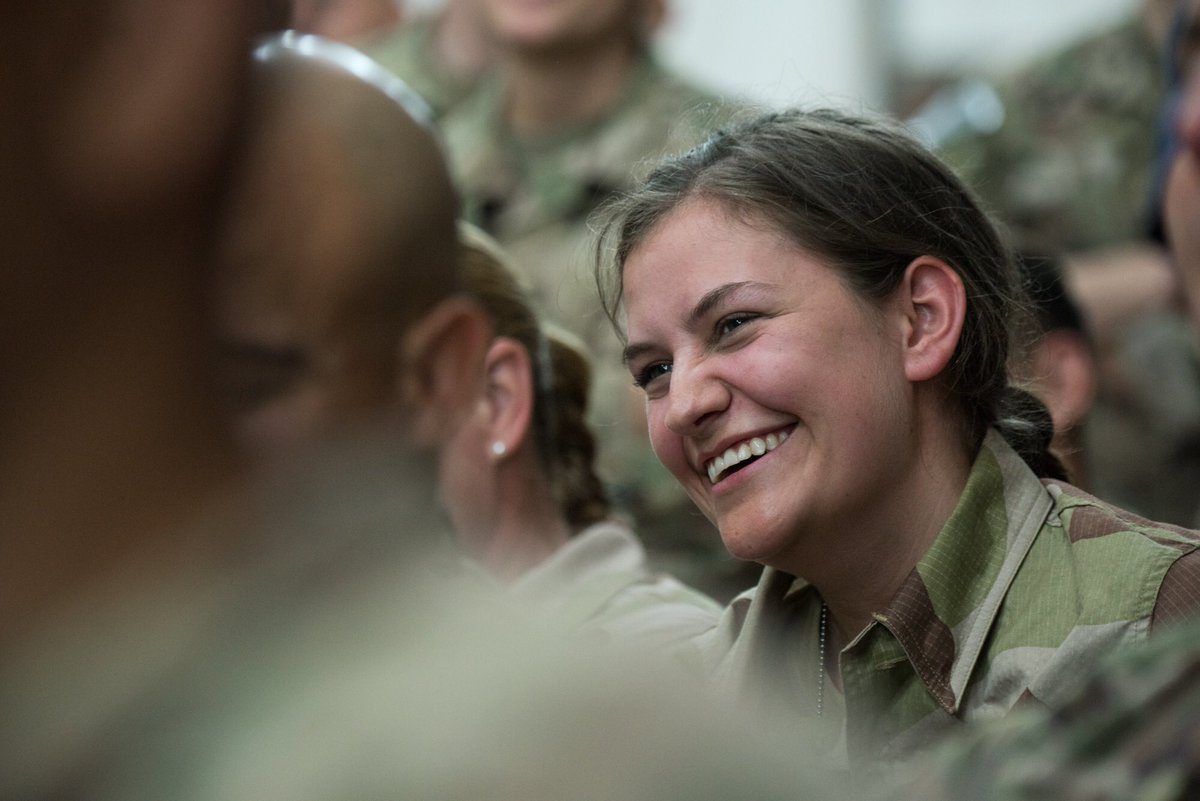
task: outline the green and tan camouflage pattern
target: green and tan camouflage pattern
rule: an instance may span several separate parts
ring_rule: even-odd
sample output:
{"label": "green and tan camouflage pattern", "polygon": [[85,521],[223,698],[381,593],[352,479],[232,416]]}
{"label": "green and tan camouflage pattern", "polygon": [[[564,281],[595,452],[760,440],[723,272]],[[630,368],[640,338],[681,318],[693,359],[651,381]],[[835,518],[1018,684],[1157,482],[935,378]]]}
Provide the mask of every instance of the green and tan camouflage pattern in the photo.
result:
{"label": "green and tan camouflage pattern", "polygon": [[977,731],[972,736],[950,740],[919,773],[922,778],[909,795],[927,801],[942,799],[978,799],[985,801],[1076,801],[1101,798],[1110,801],[1172,801],[1195,798],[1200,784],[1200,625],[1176,626],[1142,646],[1118,651],[1102,659],[1093,674],[1089,665],[1079,665],[1091,675],[1079,694],[1057,711],[1030,707]]}
{"label": "green and tan camouflage pattern", "polygon": [[[702,661],[719,681],[776,716],[793,716],[797,731],[826,728],[834,756],[855,763],[904,761],[967,723],[1001,718],[1023,703],[1056,709],[1066,703],[1076,688],[1082,668],[1118,646],[1143,641],[1158,618],[1187,617],[1200,602],[1200,579],[1194,568],[1200,534],[1135,518],[1064,483],[1039,480],[997,432],[987,434],[959,503],[935,541],[886,607],[840,654],[845,709],[827,684],[824,722],[814,724],[819,594],[807,582],[774,570],[766,571],[760,584],[730,605],[717,629],[696,641]],[[842,712],[841,720],[829,721],[830,712]]]}

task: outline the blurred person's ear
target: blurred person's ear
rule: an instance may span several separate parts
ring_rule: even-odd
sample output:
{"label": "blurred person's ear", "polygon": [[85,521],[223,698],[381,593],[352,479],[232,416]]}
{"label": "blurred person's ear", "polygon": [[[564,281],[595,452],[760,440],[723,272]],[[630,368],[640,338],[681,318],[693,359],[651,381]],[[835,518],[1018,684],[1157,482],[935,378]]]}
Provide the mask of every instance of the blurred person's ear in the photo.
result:
{"label": "blurred person's ear", "polygon": [[404,335],[399,346],[398,394],[415,444],[421,447],[437,447],[453,434],[462,418],[477,399],[478,384],[491,334],[489,319],[477,303],[463,296],[454,296],[441,302],[414,324]]}
{"label": "blurred person's ear", "polygon": [[484,367],[486,379],[484,401],[486,408],[486,418],[489,432],[488,441],[503,443],[509,452],[517,450],[524,442],[529,432],[533,413],[534,400],[533,371],[530,356],[524,347],[515,340],[502,336],[493,341],[485,357]]}
{"label": "blurred person's ear", "polygon": [[1056,328],[1043,335],[1033,349],[1031,357],[1037,396],[1042,399],[1051,415],[1056,432],[1065,432],[1081,424],[1087,416],[1096,395],[1098,370],[1087,343],[1076,331]]}

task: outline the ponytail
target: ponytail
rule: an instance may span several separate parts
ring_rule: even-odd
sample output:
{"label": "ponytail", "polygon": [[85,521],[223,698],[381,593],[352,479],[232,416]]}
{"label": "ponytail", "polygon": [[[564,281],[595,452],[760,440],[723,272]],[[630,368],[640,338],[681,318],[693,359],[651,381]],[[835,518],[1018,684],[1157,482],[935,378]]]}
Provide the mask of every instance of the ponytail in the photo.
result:
{"label": "ponytail", "polygon": [[1040,477],[1068,481],[1067,473],[1060,460],[1049,450],[1054,431],[1053,421],[1047,408],[1040,400],[1027,391],[1010,384],[1005,388],[997,402],[997,413],[992,425],[1035,473]]}

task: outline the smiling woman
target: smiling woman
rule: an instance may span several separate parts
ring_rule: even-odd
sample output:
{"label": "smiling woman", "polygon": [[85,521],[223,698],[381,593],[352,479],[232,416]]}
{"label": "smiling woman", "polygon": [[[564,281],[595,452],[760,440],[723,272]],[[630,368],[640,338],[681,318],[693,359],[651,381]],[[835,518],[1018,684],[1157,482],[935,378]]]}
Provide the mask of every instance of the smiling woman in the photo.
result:
{"label": "smiling woman", "polygon": [[1135,518],[1069,486],[1048,447],[1053,426],[1043,406],[1009,381],[1026,305],[1014,263],[996,227],[954,175],[908,135],[889,124],[825,112],[785,112],[749,122],[658,168],[641,188],[612,206],[600,245],[599,286],[611,318],[624,321],[625,364],[645,395],[650,438],[658,457],[712,521],[733,554],[768,566],[758,587],[734,601],[720,627],[699,644],[717,680],[777,713],[820,718],[832,754],[839,759],[903,759],[964,721],[997,717],[1027,696],[1053,707],[1071,685],[1075,665],[1120,643],[1141,640],[1153,626],[1193,610],[1197,535]]}

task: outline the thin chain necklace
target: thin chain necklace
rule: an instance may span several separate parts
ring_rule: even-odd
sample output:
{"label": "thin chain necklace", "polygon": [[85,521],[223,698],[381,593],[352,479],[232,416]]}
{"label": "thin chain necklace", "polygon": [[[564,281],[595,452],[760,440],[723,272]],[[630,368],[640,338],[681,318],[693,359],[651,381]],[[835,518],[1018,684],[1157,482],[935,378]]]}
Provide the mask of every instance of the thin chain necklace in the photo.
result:
{"label": "thin chain necklace", "polygon": [[817,717],[821,717],[823,713],[823,695],[825,679],[825,674],[828,614],[828,606],[822,601],[819,620],[818,637],[818,662],[816,696],[816,711]]}

